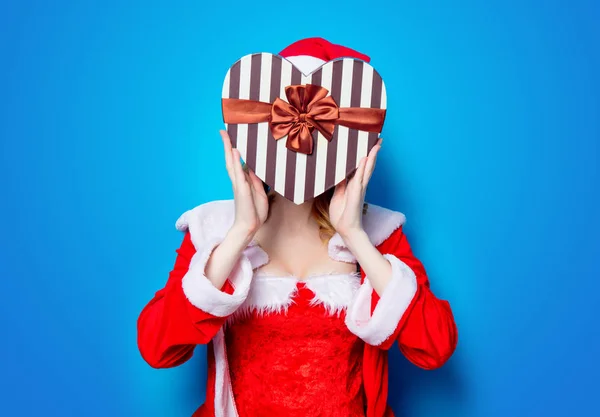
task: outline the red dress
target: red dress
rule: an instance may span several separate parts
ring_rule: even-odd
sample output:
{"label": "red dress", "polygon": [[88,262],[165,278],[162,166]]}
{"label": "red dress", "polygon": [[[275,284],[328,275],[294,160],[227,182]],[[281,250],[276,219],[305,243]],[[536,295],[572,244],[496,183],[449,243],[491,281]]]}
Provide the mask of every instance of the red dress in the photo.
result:
{"label": "red dress", "polygon": [[[342,416],[391,417],[395,414],[388,404],[388,351],[395,343],[410,362],[424,369],[434,369],[443,365],[452,355],[457,345],[457,330],[449,303],[435,296],[423,265],[414,255],[403,231],[404,214],[371,204],[363,218],[363,226],[370,240],[391,265],[391,279],[381,294],[375,293],[362,267],[359,276],[347,275],[313,277],[299,284],[289,278],[257,279],[255,271],[269,262],[268,257],[253,241],[243,252],[222,289],[216,289],[204,274],[205,265],[215,247],[224,239],[234,220],[234,200],[222,200],[203,204],[183,214],[176,223],[177,229],[185,233],[174,267],[165,286],[159,290],[143,309],[138,319],[138,347],[143,358],[151,367],[164,368],[177,366],[189,361],[197,344],[207,344],[207,370],[206,399],[192,417],[259,417],[267,415]],[[340,262],[356,263],[356,258],[336,233],[327,243],[330,258]]]}
{"label": "red dress", "polygon": [[301,417],[365,417],[365,410],[362,377],[362,357],[365,343],[349,331],[344,322],[344,312],[341,308],[335,312],[329,310],[320,302],[319,293],[326,281],[339,281],[332,285],[346,285],[357,288],[361,277],[352,275],[332,275],[328,276],[311,277],[304,281],[297,281],[291,277],[281,278],[265,276],[255,276],[253,285],[260,287],[296,285],[292,292],[284,302],[287,308],[272,312],[257,312],[254,305],[248,314],[235,314],[225,330],[225,338],[234,399],[239,417],[274,416]]}

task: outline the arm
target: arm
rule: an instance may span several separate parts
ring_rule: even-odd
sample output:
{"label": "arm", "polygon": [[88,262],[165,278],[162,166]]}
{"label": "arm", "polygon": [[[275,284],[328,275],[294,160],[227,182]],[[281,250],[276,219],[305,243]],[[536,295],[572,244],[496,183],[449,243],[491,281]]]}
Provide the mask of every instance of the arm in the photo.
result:
{"label": "arm", "polygon": [[[451,356],[457,346],[457,330],[449,303],[436,297],[431,290],[426,272],[422,264],[413,254],[402,228],[398,227],[377,249],[383,258],[389,262],[389,276],[384,278],[385,273],[377,268],[377,264],[361,267],[363,282],[348,310],[346,319],[349,329],[370,344],[388,350],[397,339],[401,352],[414,364],[425,369],[433,369],[442,366]],[[369,269],[381,274],[376,279],[387,282],[380,294],[372,289],[377,285],[369,276]]]}
{"label": "arm", "polygon": [[[206,276],[204,270],[214,248],[220,243],[216,240],[209,241],[198,252],[192,243],[190,233],[186,232],[182,244],[178,250],[175,265],[164,288],[158,291],[150,302],[144,307],[137,321],[137,342],[141,355],[147,363],[156,368],[165,368],[177,366],[190,359],[196,344],[207,344],[219,330],[228,316],[243,302],[247,295],[252,275],[252,266],[246,255],[242,254],[227,268],[218,266],[222,269],[229,269],[225,282],[219,290]],[[223,245],[227,245],[224,238]]]}
{"label": "arm", "polygon": [[388,259],[372,244],[368,235],[362,228],[343,236],[343,241],[347,243],[348,248],[355,257],[357,262],[361,267],[361,272],[369,277],[369,283],[379,296],[384,292],[392,277],[392,265]]}
{"label": "arm", "polygon": [[[243,302],[247,297],[254,268],[261,265],[251,263],[246,248],[258,229],[266,219],[268,212],[268,200],[261,181],[252,171],[245,173],[241,165],[239,151],[232,148],[230,139],[225,131],[221,131],[225,154],[226,168],[233,187],[234,195],[235,215],[233,224],[224,237],[207,229],[215,228],[215,216],[211,216],[209,203],[202,206],[196,216],[202,219],[194,229],[194,241],[188,228],[180,248],[175,265],[164,288],[157,292],[138,317],[138,347],[143,358],[153,367],[162,368],[178,366],[190,358],[196,345],[208,343],[219,330],[225,321]],[[259,254],[254,258],[260,262],[267,262],[266,256]]]}
{"label": "arm", "polygon": [[418,259],[414,257],[401,227],[397,227],[391,235],[375,248],[364,231],[362,221],[364,199],[367,185],[371,177],[382,141],[381,137],[367,156],[361,159],[352,178],[337,185],[329,207],[330,221],[361,266],[362,283],[347,311],[346,324],[351,331],[372,346],[389,349],[396,339],[399,343],[400,349],[411,362],[425,369],[431,369],[441,366],[454,352],[457,342],[457,332],[452,312],[447,301],[436,298],[430,289],[425,269]]}

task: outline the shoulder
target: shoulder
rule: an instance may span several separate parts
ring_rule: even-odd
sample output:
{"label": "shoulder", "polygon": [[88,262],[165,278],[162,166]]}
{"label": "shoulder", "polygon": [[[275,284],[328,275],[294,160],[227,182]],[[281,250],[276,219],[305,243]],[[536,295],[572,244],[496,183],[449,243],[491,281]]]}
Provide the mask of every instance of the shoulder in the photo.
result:
{"label": "shoulder", "polygon": [[[233,198],[226,200],[217,200],[204,203],[184,212],[176,221],[176,229],[184,232],[189,231],[193,241],[201,239],[224,237],[234,221],[235,210]],[[376,246],[380,245],[405,223],[406,219],[404,213],[370,203],[363,217],[363,226],[371,242]],[[337,233],[330,240],[329,244],[330,250],[338,251],[346,249],[346,245]]]}
{"label": "shoulder", "polygon": [[[392,236],[401,232],[401,226],[405,223],[406,219],[405,215],[400,212],[369,203],[366,212],[363,216],[363,228],[372,244],[378,247],[386,242]],[[355,262],[356,258],[349,249],[339,234],[335,233],[328,243],[328,251],[331,258],[343,262]]]}
{"label": "shoulder", "polygon": [[369,237],[371,242],[376,246],[382,243],[388,238],[406,222],[406,217],[402,212],[393,210],[369,203],[367,210],[363,217],[363,228]]}
{"label": "shoulder", "polygon": [[232,198],[228,200],[217,200],[204,203],[184,212],[176,221],[176,229],[183,232],[189,231],[193,240],[200,238],[207,239],[205,238],[223,237],[227,232],[233,223],[234,217],[234,202]]}

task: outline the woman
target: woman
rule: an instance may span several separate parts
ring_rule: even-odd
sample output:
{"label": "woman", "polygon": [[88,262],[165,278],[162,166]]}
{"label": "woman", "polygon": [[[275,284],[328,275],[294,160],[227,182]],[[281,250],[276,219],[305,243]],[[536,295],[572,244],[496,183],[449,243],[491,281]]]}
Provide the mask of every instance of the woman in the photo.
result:
{"label": "woman", "polygon": [[205,203],[183,214],[177,222],[178,229],[185,232],[174,267],[166,284],[143,309],[138,320],[138,344],[142,357],[154,368],[175,367],[187,361],[198,344],[208,344],[208,376],[206,402],[194,413],[195,417],[266,416],[393,417],[392,409],[387,405],[387,352],[396,340],[401,351],[412,363],[425,369],[439,368],[452,354],[457,344],[457,331],[449,304],[432,293],[424,267],[412,252],[402,228],[405,218],[402,213],[363,203],[365,194],[381,145],[381,139],[360,162],[354,174],[330,191],[298,206],[272,191],[251,171],[241,166],[239,150],[233,148],[227,132],[221,131],[227,171],[233,187],[234,199]]}

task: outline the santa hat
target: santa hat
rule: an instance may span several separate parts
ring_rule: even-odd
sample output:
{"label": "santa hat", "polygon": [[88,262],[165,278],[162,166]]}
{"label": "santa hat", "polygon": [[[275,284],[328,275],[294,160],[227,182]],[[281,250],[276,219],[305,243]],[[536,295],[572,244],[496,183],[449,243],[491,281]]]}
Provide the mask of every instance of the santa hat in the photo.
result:
{"label": "santa hat", "polygon": [[354,50],[343,46],[334,44],[322,38],[315,37],[303,39],[293,43],[281,51],[279,55],[285,58],[305,74],[309,74],[327,62],[337,58],[348,57],[360,59],[366,62],[370,62],[370,57]]}

